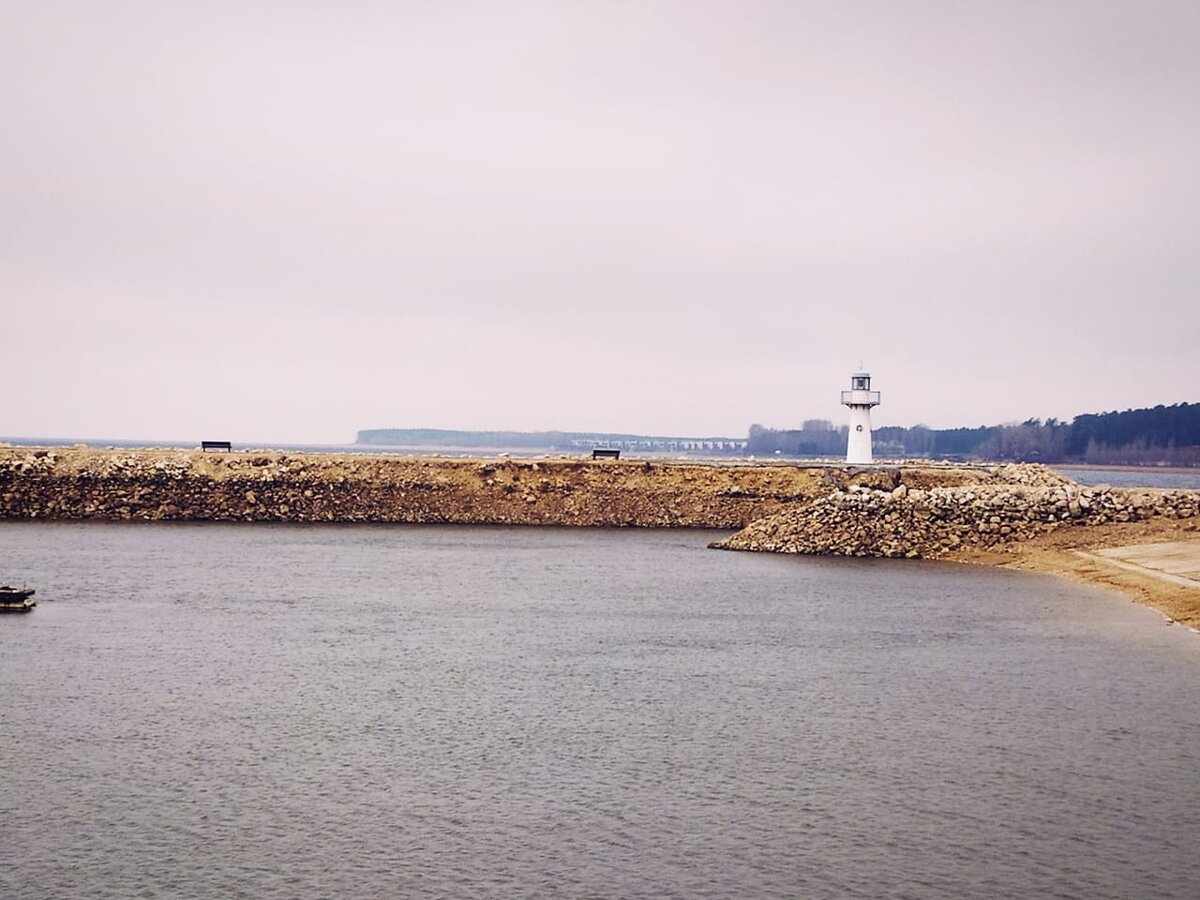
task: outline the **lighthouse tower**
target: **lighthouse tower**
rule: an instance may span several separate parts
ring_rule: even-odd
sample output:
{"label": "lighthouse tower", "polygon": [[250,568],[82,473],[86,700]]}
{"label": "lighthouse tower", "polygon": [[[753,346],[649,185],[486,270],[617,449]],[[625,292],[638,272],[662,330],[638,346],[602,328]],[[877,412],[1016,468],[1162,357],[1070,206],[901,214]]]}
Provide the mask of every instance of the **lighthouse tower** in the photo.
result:
{"label": "lighthouse tower", "polygon": [[851,390],[841,392],[841,403],[849,407],[850,413],[849,431],[846,462],[852,464],[869,464],[873,462],[870,417],[870,409],[880,403],[880,392],[870,390],[870,374],[863,372],[858,372],[851,375]]}

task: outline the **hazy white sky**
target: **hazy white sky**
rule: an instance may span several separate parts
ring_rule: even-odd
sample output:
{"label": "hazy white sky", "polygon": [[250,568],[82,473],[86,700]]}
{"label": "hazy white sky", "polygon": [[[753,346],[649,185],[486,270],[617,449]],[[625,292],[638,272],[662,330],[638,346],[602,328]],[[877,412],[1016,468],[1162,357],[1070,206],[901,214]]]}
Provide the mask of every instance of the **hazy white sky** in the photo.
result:
{"label": "hazy white sky", "polygon": [[837,395],[861,360],[884,393],[876,423],[962,426],[1200,399],[1200,52],[1200,4],[1193,2],[903,2],[621,2],[262,2],[73,2],[0,0],[0,281],[9,387],[0,403],[0,435],[339,442],[366,427],[560,428],[740,436],[752,422],[788,428],[807,418],[845,419]]}

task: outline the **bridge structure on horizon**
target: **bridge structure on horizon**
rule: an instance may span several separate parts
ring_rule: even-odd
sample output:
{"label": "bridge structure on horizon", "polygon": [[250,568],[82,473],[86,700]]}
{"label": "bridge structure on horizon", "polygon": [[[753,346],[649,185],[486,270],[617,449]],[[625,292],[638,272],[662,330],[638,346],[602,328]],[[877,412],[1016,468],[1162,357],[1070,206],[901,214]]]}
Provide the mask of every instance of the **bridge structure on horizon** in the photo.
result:
{"label": "bridge structure on horizon", "polygon": [[745,452],[748,446],[747,439],[721,438],[670,438],[636,437],[621,438],[615,437],[595,437],[571,439],[572,450],[587,451],[598,449],[618,449],[633,452]]}

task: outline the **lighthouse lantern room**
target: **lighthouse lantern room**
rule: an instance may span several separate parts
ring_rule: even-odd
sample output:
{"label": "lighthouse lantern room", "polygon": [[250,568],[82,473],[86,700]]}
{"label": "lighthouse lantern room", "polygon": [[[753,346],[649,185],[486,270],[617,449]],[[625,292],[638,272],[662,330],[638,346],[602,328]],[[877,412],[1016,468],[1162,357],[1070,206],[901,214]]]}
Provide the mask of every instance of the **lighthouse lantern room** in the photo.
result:
{"label": "lighthouse lantern room", "polygon": [[869,464],[873,462],[870,417],[870,409],[880,403],[880,392],[870,390],[870,374],[863,372],[858,372],[851,375],[851,390],[841,392],[841,403],[849,407],[850,415],[846,462],[850,464]]}

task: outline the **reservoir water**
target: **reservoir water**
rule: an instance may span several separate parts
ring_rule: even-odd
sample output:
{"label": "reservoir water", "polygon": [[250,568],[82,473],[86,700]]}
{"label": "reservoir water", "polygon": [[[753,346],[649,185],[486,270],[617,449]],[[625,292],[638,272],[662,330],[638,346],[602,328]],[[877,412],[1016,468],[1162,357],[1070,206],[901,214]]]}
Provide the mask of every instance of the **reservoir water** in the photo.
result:
{"label": "reservoir water", "polygon": [[799,558],[709,551],[707,532],[542,529],[0,522],[0,577],[37,586],[40,605],[31,615],[0,617],[1,897],[82,897],[1179,897],[1200,897],[1200,637],[1118,596],[1035,576],[944,564]]}
{"label": "reservoir water", "polygon": [[1116,469],[1091,469],[1086,467],[1068,466],[1054,466],[1060,473],[1082,485],[1093,486],[1104,484],[1124,488],[1151,488],[1165,490],[1200,490],[1200,470],[1187,471],[1182,470],[1162,471],[1151,467]]}

